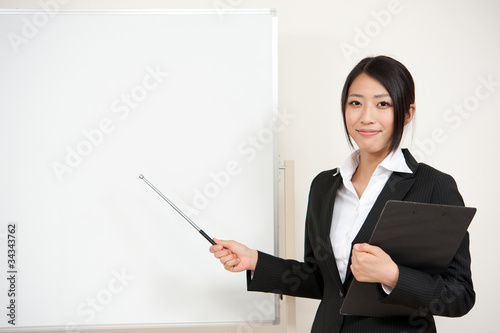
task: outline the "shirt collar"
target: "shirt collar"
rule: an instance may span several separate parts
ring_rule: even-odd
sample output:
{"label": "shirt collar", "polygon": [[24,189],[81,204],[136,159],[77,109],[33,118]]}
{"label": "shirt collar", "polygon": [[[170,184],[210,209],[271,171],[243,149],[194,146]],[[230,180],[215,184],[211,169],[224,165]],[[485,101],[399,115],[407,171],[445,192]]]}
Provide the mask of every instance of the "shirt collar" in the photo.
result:
{"label": "shirt collar", "polygon": [[394,172],[407,173],[413,173],[411,169],[409,168],[407,164],[403,153],[401,149],[397,149],[389,154],[380,164],[379,167],[385,168],[386,170]]}
{"label": "shirt collar", "polygon": [[[399,148],[389,154],[379,165],[375,171],[373,175],[377,175],[384,172],[390,172],[413,173],[407,164],[401,149]],[[342,164],[340,167],[340,173],[343,179],[350,181],[359,164],[360,157],[360,153],[359,149],[351,154]]]}
{"label": "shirt collar", "polygon": [[351,179],[359,164],[360,153],[358,149],[351,154],[341,165],[339,169],[340,169],[340,173],[343,179],[345,180],[349,180]]}

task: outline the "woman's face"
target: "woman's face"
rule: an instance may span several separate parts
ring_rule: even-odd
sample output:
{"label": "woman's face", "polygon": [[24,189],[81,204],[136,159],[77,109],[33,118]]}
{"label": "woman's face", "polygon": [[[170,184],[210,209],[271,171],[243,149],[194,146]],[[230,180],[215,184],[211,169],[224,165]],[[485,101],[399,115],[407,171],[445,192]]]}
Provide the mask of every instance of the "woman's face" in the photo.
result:
{"label": "woman's face", "polygon": [[364,73],[362,73],[354,79],[348,91],[347,103],[345,107],[345,114],[347,129],[350,136],[356,143],[362,153],[379,154],[384,156],[388,154],[391,138],[393,133],[394,113],[393,102],[387,90],[378,81]]}

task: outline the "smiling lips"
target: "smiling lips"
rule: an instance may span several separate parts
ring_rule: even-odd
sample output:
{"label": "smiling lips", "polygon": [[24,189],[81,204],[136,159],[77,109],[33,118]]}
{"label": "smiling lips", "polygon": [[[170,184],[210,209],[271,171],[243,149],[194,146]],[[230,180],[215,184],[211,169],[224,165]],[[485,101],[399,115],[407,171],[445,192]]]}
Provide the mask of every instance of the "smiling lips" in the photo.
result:
{"label": "smiling lips", "polygon": [[370,137],[375,135],[381,132],[378,130],[360,129],[361,130],[357,130],[360,135],[366,137]]}

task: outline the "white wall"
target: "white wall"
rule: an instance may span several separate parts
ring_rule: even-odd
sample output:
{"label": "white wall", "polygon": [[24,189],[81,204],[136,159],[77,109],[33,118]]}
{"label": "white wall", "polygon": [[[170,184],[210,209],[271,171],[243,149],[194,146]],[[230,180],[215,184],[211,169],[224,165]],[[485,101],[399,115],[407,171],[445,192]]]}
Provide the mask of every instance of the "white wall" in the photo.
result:
{"label": "white wall", "polygon": [[[497,300],[500,295],[500,286],[495,281],[499,272],[494,235],[500,233],[500,225],[496,223],[495,198],[500,182],[495,171],[500,161],[498,153],[500,114],[499,110],[500,98],[500,37],[499,2],[483,0],[479,1],[419,1],[359,0],[355,1],[299,0],[221,0],[161,1],[145,0],[69,1],[60,8],[73,9],[162,8],[277,8],[279,20],[279,109],[295,116],[280,135],[280,154],[282,160],[295,160],[296,176],[296,258],[302,258],[304,220],[310,181],[321,170],[338,166],[350,152],[344,137],[339,107],[340,93],[345,77],[358,60],[369,55],[387,54],[401,60],[413,74],[417,88],[417,108],[416,129],[407,142],[417,158],[454,176],[467,205],[478,207],[478,212],[470,228],[473,277],[477,296],[476,306],[464,318],[437,318],[439,332],[500,332],[500,324],[496,319]],[[297,299],[297,332],[309,331],[318,302],[309,300]],[[38,8],[50,0],[16,2],[18,1],[0,1],[0,8]],[[151,329],[150,332],[237,332],[236,328],[189,329]],[[260,332],[285,332],[287,327],[281,326],[242,330]],[[348,56],[342,49],[349,46],[358,52]],[[370,36],[363,38],[361,31],[366,31]]]}

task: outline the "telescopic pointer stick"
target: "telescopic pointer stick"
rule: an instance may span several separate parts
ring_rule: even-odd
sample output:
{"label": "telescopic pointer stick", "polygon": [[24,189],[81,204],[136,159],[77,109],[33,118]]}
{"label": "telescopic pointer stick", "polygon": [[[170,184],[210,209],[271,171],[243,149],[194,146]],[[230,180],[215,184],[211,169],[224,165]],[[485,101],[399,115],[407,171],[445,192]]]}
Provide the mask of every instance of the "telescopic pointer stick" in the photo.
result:
{"label": "telescopic pointer stick", "polygon": [[153,185],[141,174],[140,173],[139,178],[143,180],[168,203],[171,207],[175,210],[201,234],[213,245],[216,245],[216,243],[201,229],[186,215],[174,204],[166,197]]}

